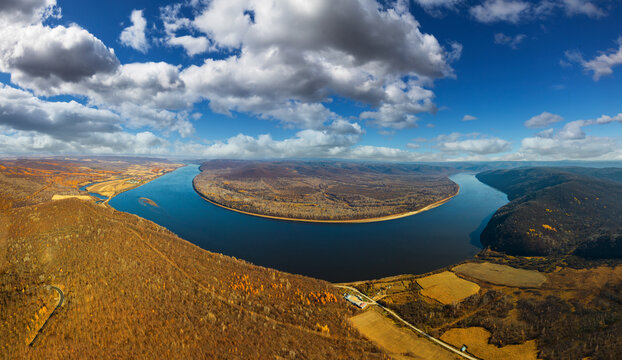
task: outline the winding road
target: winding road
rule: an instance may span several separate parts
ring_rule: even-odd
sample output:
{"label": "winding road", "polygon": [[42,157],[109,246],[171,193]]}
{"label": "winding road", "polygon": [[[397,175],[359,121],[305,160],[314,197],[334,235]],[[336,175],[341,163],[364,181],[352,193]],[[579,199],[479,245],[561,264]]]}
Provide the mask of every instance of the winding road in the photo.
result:
{"label": "winding road", "polygon": [[375,305],[392,315],[396,319],[398,320],[422,336],[446,349],[455,353],[464,358],[471,360],[481,360],[478,358],[461,351],[449,344],[439,339],[433,337],[428,334],[422,330],[414,326],[402,318],[397,314],[391,310],[381,305],[361,292],[357,289],[353,287],[342,285],[333,285],[336,287],[350,290],[354,292],[362,298],[366,300],[370,305]]}
{"label": "winding road", "polygon": [[59,300],[55,308],[54,309],[40,328],[37,333],[29,344],[29,346],[33,347],[36,341],[43,331],[47,326],[50,319],[63,304],[64,302],[64,294],[62,290],[55,286],[51,285],[47,287],[50,288],[48,289],[55,290],[59,295]]}

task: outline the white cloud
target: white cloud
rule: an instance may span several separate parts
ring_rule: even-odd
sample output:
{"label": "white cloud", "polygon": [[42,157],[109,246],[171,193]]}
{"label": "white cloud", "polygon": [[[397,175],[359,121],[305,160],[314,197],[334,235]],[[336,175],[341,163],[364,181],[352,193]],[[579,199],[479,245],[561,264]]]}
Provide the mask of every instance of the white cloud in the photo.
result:
{"label": "white cloud", "polygon": [[613,74],[613,68],[622,64],[622,36],[617,41],[618,49],[611,49],[604,52],[600,55],[588,61],[586,61],[580,53],[575,51],[568,51],[564,54],[569,61],[579,63],[584,69],[586,71],[592,72],[594,81],[598,81],[601,77]]}
{"label": "white cloud", "polygon": [[[180,15],[181,4],[176,4],[174,5],[168,5],[160,8],[161,13],[160,17],[164,25],[165,34],[164,43],[169,46],[182,46],[188,55],[189,56],[194,56],[208,51],[212,49],[210,40],[204,36],[184,35],[178,36],[176,32],[183,30],[190,31],[194,30],[193,24],[191,20]],[[195,9],[199,6],[199,2],[195,4],[188,4]]]}
{"label": "white cloud", "polygon": [[133,10],[130,17],[132,25],[126,28],[121,32],[120,39],[121,43],[126,46],[133,48],[145,54],[149,48],[149,45],[145,33],[147,22],[143,14],[143,10]]}
{"label": "white cloud", "polygon": [[32,24],[50,16],[59,16],[59,10],[55,8],[56,0],[4,0],[0,2],[0,24],[5,23],[17,23]]}
{"label": "white cloud", "polygon": [[192,56],[206,52],[210,48],[210,44],[209,40],[205,37],[195,37],[188,35],[168,38],[168,44],[174,46],[182,46],[185,50],[188,55]]}
{"label": "white cloud", "polygon": [[413,0],[421,6],[425,8],[443,7],[452,8],[459,4],[463,2],[463,0]]}
{"label": "white cloud", "polygon": [[562,4],[566,12],[569,16],[580,14],[585,15],[589,17],[596,18],[605,16],[606,14],[603,10],[597,7],[592,1],[584,0],[562,0]]}
{"label": "white cloud", "polygon": [[615,138],[605,137],[590,136],[585,133],[584,128],[593,125],[602,125],[609,124],[613,122],[622,122],[622,113],[612,116],[604,115],[596,119],[588,120],[577,120],[566,123],[563,128],[556,132],[552,128],[539,133],[534,137],[529,137],[522,140],[520,149],[518,154],[528,160],[558,160],[573,159],[606,160],[618,160],[622,159],[622,153],[619,142]]}
{"label": "white cloud", "polygon": [[447,9],[457,11],[458,6],[464,2],[464,0],[413,0],[418,4],[431,16],[442,17],[443,15],[442,9]]}
{"label": "white cloud", "polygon": [[486,155],[506,152],[511,150],[511,145],[508,141],[495,137],[490,138],[485,138],[445,141],[440,141],[437,145],[440,151],[447,153],[465,153],[479,155]]}
{"label": "white cloud", "polygon": [[[200,66],[193,66],[183,71],[182,77],[190,89],[208,99],[212,110],[227,114],[231,111],[267,114],[293,103],[318,103],[329,101],[330,95],[339,95],[371,105],[374,109],[363,116],[377,125],[398,128],[413,127],[416,113],[437,110],[431,101],[433,94],[421,85],[436,78],[454,75],[449,63],[459,57],[461,44],[450,44],[451,50],[445,50],[432,35],[422,33],[417,22],[409,12],[405,2],[399,1],[383,11],[375,0],[349,0],[336,3],[328,0],[315,1],[304,5],[293,1],[268,2],[255,0],[214,0],[191,23],[194,29],[203,32],[214,48],[238,49],[240,54],[221,60],[208,59]],[[170,24],[188,24],[177,17],[173,16]],[[414,95],[417,103],[411,104]]]}
{"label": "white cloud", "polygon": [[470,14],[477,20],[484,23],[490,23],[504,21],[513,23],[517,23],[530,13],[531,5],[528,3],[523,1],[513,0],[485,0],[482,4],[474,6],[470,10]]}
{"label": "white cloud", "polygon": [[119,64],[113,50],[105,46],[101,41],[85,30],[74,24],[68,27],[60,26],[52,28],[38,24],[27,26],[8,25],[0,28],[0,70],[11,73],[11,80],[23,87],[36,89],[43,93],[50,87],[69,82],[76,82],[100,73],[110,73],[115,71]]}
{"label": "white cloud", "polygon": [[522,34],[518,34],[514,36],[509,36],[502,33],[496,33],[494,36],[494,40],[495,44],[507,45],[513,49],[517,49],[519,44],[523,42],[523,41],[526,37],[526,35]]}
{"label": "white cloud", "polygon": [[470,115],[469,116],[468,114],[463,116],[462,121],[472,121],[477,120],[477,117]]}
{"label": "white cloud", "polygon": [[528,128],[543,128],[548,126],[552,124],[564,120],[561,116],[547,112],[544,112],[531,118],[523,124]]}
{"label": "white cloud", "polygon": [[340,134],[330,130],[304,130],[297,133],[295,137],[280,140],[276,140],[267,134],[254,137],[240,134],[224,141],[208,145],[193,143],[177,143],[175,151],[179,153],[208,158],[336,158],[393,161],[435,161],[443,159],[441,154],[423,153],[418,153],[394,148],[364,145],[357,145],[359,134],[354,133],[346,134]]}
{"label": "white cloud", "polygon": [[133,135],[123,130],[121,118],[113,112],[89,107],[73,101],[67,102],[54,102],[41,100],[28,92],[0,84],[0,153],[80,153],[109,154],[116,153],[139,154],[166,153],[169,143],[150,132],[142,132]]}
{"label": "white cloud", "polygon": [[578,159],[590,159],[595,160],[600,159],[604,160],[613,159],[605,156],[612,153],[620,145],[613,139],[605,137],[594,137],[590,136],[582,139],[574,139],[552,138],[529,137],[522,140],[519,152],[525,159],[532,160],[555,160]]}

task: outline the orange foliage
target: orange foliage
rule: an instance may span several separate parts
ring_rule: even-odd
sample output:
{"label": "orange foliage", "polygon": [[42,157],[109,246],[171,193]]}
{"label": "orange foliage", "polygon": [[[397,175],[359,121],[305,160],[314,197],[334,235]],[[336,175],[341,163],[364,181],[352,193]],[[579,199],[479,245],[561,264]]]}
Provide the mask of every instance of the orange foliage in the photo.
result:
{"label": "orange foliage", "polygon": [[553,227],[549,225],[545,224],[544,224],[541,226],[545,229],[550,230],[557,232],[557,230]]}

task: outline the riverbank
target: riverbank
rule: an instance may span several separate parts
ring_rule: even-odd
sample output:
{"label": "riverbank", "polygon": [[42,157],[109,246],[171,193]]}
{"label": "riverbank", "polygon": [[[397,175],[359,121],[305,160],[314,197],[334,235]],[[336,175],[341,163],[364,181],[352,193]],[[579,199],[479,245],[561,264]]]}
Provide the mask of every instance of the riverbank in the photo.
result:
{"label": "riverbank", "polygon": [[107,199],[101,199],[103,204],[107,204],[112,199],[120,194],[130,190],[132,190],[144,185],[162,176],[186,166],[188,165],[184,165],[171,169],[164,169],[154,176],[137,183],[127,183],[134,178],[130,176],[126,178],[103,181],[85,185],[80,188],[83,189],[91,194],[97,194]]}
{"label": "riverbank", "polygon": [[362,219],[340,220],[328,220],[312,219],[290,218],[254,213],[232,208],[219,203],[210,199],[201,193],[196,187],[193,180],[192,185],[195,192],[202,198],[212,204],[228,210],[252,216],[277,220],[300,222],[315,223],[343,224],[348,223],[369,223],[393,220],[414,215],[433,209],[446,203],[459,194],[460,190],[460,185],[457,184],[457,189],[455,193],[443,199],[428,205],[420,209],[414,211],[379,217]]}

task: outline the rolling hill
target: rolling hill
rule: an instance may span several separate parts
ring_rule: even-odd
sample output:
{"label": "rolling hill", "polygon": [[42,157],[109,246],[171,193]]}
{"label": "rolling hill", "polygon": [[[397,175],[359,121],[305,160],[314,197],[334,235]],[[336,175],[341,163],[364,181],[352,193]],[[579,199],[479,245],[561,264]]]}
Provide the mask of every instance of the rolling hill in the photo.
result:
{"label": "rolling hill", "polygon": [[[116,211],[106,206],[76,199],[40,202],[20,201],[15,197],[35,188],[38,179],[22,175],[27,186],[16,191],[5,186],[0,191],[2,202],[0,217],[0,359],[37,359],[48,358],[71,359],[165,358],[248,359],[384,359],[385,355],[351,327],[347,321],[355,312],[332,285],[326,282],[257,266],[237,259],[203,250],[159,226],[136,216]],[[56,286],[65,294],[62,306],[50,317],[59,300],[58,295],[50,286]],[[31,342],[49,316],[49,320],[31,347]]]}
{"label": "rolling hill", "polygon": [[481,234],[481,244],[494,250],[516,255],[550,255],[571,254],[595,258],[622,258],[622,181],[621,169],[563,168],[520,168],[518,169],[487,171],[476,175],[481,181],[506,193],[511,201],[496,212]]}

